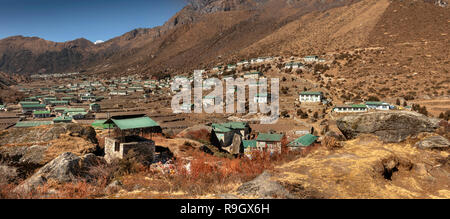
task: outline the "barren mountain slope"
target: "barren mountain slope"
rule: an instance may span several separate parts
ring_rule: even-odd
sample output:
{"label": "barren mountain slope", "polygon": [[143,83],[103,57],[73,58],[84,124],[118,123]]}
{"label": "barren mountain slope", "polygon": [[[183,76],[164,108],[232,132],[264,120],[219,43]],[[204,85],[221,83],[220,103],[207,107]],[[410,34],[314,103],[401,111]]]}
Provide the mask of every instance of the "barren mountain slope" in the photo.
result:
{"label": "barren mountain slope", "polygon": [[289,23],[273,33],[243,50],[244,54],[253,51],[258,51],[263,54],[266,51],[280,51],[284,54],[291,54],[296,55],[322,53],[326,51],[333,51],[336,49],[342,49],[361,46],[366,44],[369,34],[389,5],[389,1],[385,0],[377,1],[365,0],[358,3],[321,12],[314,12],[306,15],[297,20]]}
{"label": "barren mountain slope", "polygon": [[[84,39],[63,43],[56,43],[37,38],[31,38],[18,36],[0,40],[0,70],[10,73],[25,73],[71,71],[80,70],[93,66],[103,66],[109,63],[117,63],[107,69],[96,69],[94,70],[119,72],[129,67],[136,70],[133,72],[155,73],[154,71],[166,70],[167,66],[171,66],[175,63],[175,68],[188,65],[191,69],[190,63],[209,62],[218,55],[227,56],[240,50],[257,41],[293,20],[297,19],[302,15],[315,10],[323,10],[352,3],[359,0],[347,0],[343,1],[331,0],[326,1],[314,0],[281,1],[277,0],[213,0],[209,1],[195,0],[183,9],[162,26],[149,29],[137,29],[101,44],[96,45]],[[192,39],[186,46],[186,39],[193,35],[201,36]],[[205,54],[202,56],[192,60],[197,54]],[[204,29],[210,32],[205,35]],[[156,55],[159,59],[153,60]],[[151,68],[153,72],[149,72]]]}

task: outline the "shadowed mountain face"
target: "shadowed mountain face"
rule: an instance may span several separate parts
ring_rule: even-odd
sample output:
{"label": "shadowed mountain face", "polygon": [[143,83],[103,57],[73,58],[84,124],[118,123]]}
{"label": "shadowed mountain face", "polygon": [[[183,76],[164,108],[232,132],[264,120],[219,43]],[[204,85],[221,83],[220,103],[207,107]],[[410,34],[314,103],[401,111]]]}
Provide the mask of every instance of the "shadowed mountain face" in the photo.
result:
{"label": "shadowed mountain face", "polygon": [[[193,0],[162,26],[149,29],[137,29],[103,43],[96,45],[85,38],[63,43],[50,42],[42,39],[17,36],[0,40],[0,72],[27,74],[65,72],[85,70],[95,73],[106,73],[127,74],[142,73],[152,75],[167,73],[178,73],[223,62],[264,55],[295,54],[303,54],[370,44],[370,40],[379,43],[380,38],[369,35],[375,28],[379,28],[388,6],[401,1],[337,0]],[[431,4],[426,10],[449,11],[445,8]],[[444,27],[448,24],[446,18],[431,14],[437,21],[441,21]],[[426,4],[422,2],[409,1],[413,4]]]}

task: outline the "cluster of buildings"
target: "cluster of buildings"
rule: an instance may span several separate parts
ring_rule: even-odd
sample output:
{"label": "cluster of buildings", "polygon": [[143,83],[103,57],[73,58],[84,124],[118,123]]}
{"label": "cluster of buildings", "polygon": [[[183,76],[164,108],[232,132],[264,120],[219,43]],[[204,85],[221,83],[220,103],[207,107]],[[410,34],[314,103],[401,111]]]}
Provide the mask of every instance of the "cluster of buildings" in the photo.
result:
{"label": "cluster of buildings", "polygon": [[286,137],[284,134],[274,133],[259,133],[251,135],[252,131],[248,123],[244,122],[227,122],[229,123],[213,124],[211,125],[212,129],[211,134],[211,143],[215,146],[226,150],[236,156],[244,154],[250,157],[252,153],[256,151],[263,152],[269,152],[270,154],[281,153],[283,146],[286,146],[288,150],[292,151],[301,150],[312,145],[318,141],[318,137],[308,133],[285,145]]}
{"label": "cluster of buildings", "polygon": [[34,74],[30,76],[31,78],[36,79],[40,79],[57,78],[61,78],[75,76],[81,74],[78,72],[73,72],[71,73],[62,73],[44,74]]}
{"label": "cluster of buildings", "polygon": [[[370,110],[390,110],[395,108],[395,106],[389,104],[389,103],[377,101],[369,101],[362,104],[354,104],[342,105],[338,105],[333,108],[333,112],[342,113],[356,113],[367,112]],[[299,101],[302,103],[323,103],[325,104],[329,101],[324,98],[323,92],[317,91],[304,91],[299,94]]]}
{"label": "cluster of buildings", "polygon": [[339,105],[333,108],[333,112],[342,113],[356,113],[367,112],[370,110],[390,110],[395,108],[396,107],[389,104],[390,103],[380,102],[366,102],[363,104]]}

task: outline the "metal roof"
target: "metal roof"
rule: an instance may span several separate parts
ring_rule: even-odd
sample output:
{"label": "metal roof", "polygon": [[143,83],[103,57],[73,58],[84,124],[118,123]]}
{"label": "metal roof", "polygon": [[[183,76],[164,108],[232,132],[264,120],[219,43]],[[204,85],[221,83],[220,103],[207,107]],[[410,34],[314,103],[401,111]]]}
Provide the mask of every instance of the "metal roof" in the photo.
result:
{"label": "metal roof", "polygon": [[271,134],[263,133],[259,133],[257,139],[256,137],[256,141],[264,141],[277,142],[282,141],[280,140],[284,137],[283,136],[282,134]]}
{"label": "metal roof", "polygon": [[24,121],[22,122],[18,122],[14,127],[20,128],[23,127],[35,127],[43,125],[48,125],[52,124],[52,121]]}
{"label": "metal roof", "polygon": [[311,134],[307,134],[295,140],[288,144],[290,146],[302,146],[306,147],[309,146],[315,142],[318,138],[318,137]]}
{"label": "metal roof", "polygon": [[144,128],[159,127],[159,124],[147,116],[141,116],[143,117],[130,118],[118,119],[112,118],[104,123],[106,124],[110,124],[112,123],[116,125],[120,130],[124,130],[137,129]]}
{"label": "metal roof", "polygon": [[46,105],[44,104],[32,104],[28,105],[22,105],[22,108],[46,108]]}
{"label": "metal roof", "polygon": [[243,140],[243,144],[244,148],[252,147],[256,147],[257,146],[257,142],[254,140]]}
{"label": "metal roof", "polygon": [[33,114],[36,115],[49,114],[52,112],[48,111],[34,111]]}
{"label": "metal roof", "polygon": [[322,95],[322,92],[318,92],[308,91],[304,91],[306,92],[301,92],[300,95]]}

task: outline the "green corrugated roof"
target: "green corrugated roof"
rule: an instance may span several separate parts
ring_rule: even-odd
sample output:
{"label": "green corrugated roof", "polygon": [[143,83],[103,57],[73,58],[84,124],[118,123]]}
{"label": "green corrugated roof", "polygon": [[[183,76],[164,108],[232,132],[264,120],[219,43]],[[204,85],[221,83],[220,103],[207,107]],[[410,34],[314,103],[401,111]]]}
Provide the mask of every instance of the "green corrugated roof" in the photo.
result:
{"label": "green corrugated roof", "polygon": [[257,138],[256,141],[270,141],[275,142],[282,141],[280,140],[284,137],[283,136],[282,134],[271,134],[263,133],[259,133]]}
{"label": "green corrugated roof", "polygon": [[35,127],[43,125],[47,125],[52,124],[52,121],[25,121],[21,122],[18,122],[14,127],[20,128],[23,127]]}
{"label": "green corrugated roof", "polygon": [[51,104],[67,104],[70,102],[66,101],[62,100],[63,101],[50,101]]}
{"label": "green corrugated roof", "polygon": [[40,104],[40,102],[38,101],[21,101],[19,104],[23,106],[24,105],[33,105]]}
{"label": "green corrugated roof", "polygon": [[34,115],[49,114],[52,112],[48,111],[34,111],[33,113]]}
{"label": "green corrugated roof", "polygon": [[322,92],[318,92],[308,91],[306,91],[304,92],[299,93],[302,95],[322,95]]}
{"label": "green corrugated roof", "polygon": [[318,138],[318,137],[311,134],[307,134],[295,140],[290,143],[289,142],[289,146],[297,147],[300,146],[306,147],[309,146],[315,142]]}
{"label": "green corrugated roof", "polygon": [[120,129],[123,130],[135,129],[144,128],[157,127],[160,125],[150,118],[146,116],[142,117],[126,119],[111,119],[116,126]]}
{"label": "green corrugated roof", "polygon": [[223,126],[231,129],[245,129],[247,125],[245,122],[229,122],[227,123],[220,124]]}
{"label": "green corrugated roof", "polygon": [[243,140],[243,144],[244,148],[252,147],[256,147],[257,143],[257,141],[253,140]]}
{"label": "green corrugated roof", "polygon": [[74,119],[72,117],[64,116],[60,116],[62,117],[58,117],[54,119],[52,120],[54,121],[71,121]]}
{"label": "green corrugated roof", "polygon": [[351,107],[356,108],[367,108],[367,106],[363,104],[354,104],[352,105],[351,106]]}
{"label": "green corrugated roof", "polygon": [[87,111],[83,108],[69,108],[65,109],[66,114],[67,113],[76,112],[83,112]]}
{"label": "green corrugated roof", "polygon": [[32,104],[28,105],[22,105],[22,108],[46,108],[46,105],[44,104]]}
{"label": "green corrugated roof", "polygon": [[212,124],[212,127],[216,133],[217,132],[224,133],[229,132],[232,130],[226,127],[221,124]]}
{"label": "green corrugated roof", "polygon": [[387,103],[375,101],[369,101],[364,104],[369,105],[380,105],[387,104]]}

